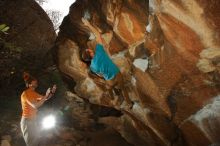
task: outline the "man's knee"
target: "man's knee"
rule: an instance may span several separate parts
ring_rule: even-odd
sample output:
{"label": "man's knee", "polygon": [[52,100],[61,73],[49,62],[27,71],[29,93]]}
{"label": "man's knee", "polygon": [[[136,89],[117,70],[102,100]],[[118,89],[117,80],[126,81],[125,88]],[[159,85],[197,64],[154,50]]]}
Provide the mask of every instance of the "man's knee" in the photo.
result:
{"label": "man's knee", "polygon": [[106,80],[106,84],[109,86],[109,89],[117,88],[121,88],[122,85],[123,87],[123,78],[121,72],[120,72],[111,80]]}
{"label": "man's knee", "polygon": [[107,80],[106,82],[108,86],[109,89],[113,88],[113,87],[115,84],[114,80]]}

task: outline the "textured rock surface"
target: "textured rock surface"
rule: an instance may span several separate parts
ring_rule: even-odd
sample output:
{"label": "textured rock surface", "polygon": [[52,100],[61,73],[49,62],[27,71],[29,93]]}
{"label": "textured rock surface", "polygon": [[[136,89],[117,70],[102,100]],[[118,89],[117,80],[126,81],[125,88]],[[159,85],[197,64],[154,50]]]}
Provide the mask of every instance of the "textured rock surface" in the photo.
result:
{"label": "textured rock surface", "polygon": [[38,74],[47,67],[54,64],[53,62],[51,53],[49,51],[53,45],[56,37],[52,22],[42,8],[33,0],[22,0],[24,1],[16,0],[12,0],[8,1],[6,0],[2,0],[0,3],[0,24],[5,24],[10,27],[6,34],[0,33],[0,53],[1,51],[0,60],[0,87],[1,97],[8,97],[14,90],[17,94],[23,84],[22,75],[23,71],[25,70],[35,75]]}
{"label": "textured rock surface", "polygon": [[52,46],[55,40],[56,36],[53,26],[52,22],[42,8],[33,0],[25,0],[21,1],[17,0],[12,0],[8,1],[4,0],[0,2],[0,24],[7,24],[10,28],[5,38],[5,41],[15,48],[22,48],[19,50],[23,52],[22,57],[27,58],[31,62],[36,63],[36,66],[44,59],[47,52]]}
{"label": "textured rock surface", "polygon": [[13,0],[9,1],[1,1],[0,6],[1,9],[0,13],[1,23],[3,23],[7,24],[10,28],[9,32],[9,36],[7,36],[7,40],[11,41],[20,47],[22,47],[25,49],[30,51],[30,50],[34,51],[38,50],[40,54],[41,52],[42,54],[42,50],[48,50],[52,45],[55,39],[55,32],[51,21],[47,15],[43,10],[35,1],[30,0],[20,1],[16,0]]}
{"label": "textured rock surface", "polygon": [[[81,97],[88,99],[92,103],[115,108],[119,110],[123,111],[124,115],[119,118],[111,117],[99,120],[106,124],[113,126],[128,142],[138,146],[145,145],[175,145],[179,146],[191,145],[189,146],[209,145],[220,141],[219,137],[216,131],[219,127],[220,117],[217,106],[219,101],[219,94],[220,90],[219,83],[219,57],[220,46],[219,42],[220,4],[217,0],[206,1],[200,0],[149,0],[137,1],[133,0],[125,1],[121,0],[117,1],[83,0],[78,0],[71,6],[69,15],[65,17],[55,46],[56,50],[57,65],[62,73],[69,79],[69,83],[75,87],[70,90],[75,92]],[[90,35],[86,27],[82,24],[81,19],[86,11],[90,13],[91,17],[90,22],[102,32],[103,38],[109,42],[111,56],[114,62],[119,66],[126,81],[127,90],[129,94],[129,98],[135,103],[132,109],[124,109],[115,104],[113,99],[118,97],[111,97],[106,90],[104,82],[102,79],[97,80],[87,74],[89,68],[81,59],[81,51],[86,48],[86,43],[89,39]]]}

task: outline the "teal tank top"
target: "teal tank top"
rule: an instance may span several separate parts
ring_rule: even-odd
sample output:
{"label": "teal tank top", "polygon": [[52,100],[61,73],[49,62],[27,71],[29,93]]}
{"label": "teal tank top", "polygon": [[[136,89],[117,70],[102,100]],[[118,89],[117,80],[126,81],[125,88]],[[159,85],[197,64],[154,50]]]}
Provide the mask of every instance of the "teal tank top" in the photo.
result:
{"label": "teal tank top", "polygon": [[95,50],[95,54],[92,60],[91,61],[90,67],[91,71],[97,74],[101,74],[104,78],[106,80],[110,80],[114,78],[119,72],[120,71],[119,69],[111,59],[106,52],[103,47],[103,45],[99,44],[97,44]]}

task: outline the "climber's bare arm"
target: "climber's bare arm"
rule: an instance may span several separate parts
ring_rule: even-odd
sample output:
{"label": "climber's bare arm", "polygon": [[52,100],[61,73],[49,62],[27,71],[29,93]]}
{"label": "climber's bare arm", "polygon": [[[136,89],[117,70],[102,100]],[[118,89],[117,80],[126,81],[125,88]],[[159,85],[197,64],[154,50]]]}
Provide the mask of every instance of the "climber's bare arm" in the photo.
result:
{"label": "climber's bare arm", "polygon": [[89,28],[92,33],[94,33],[94,34],[96,38],[97,43],[103,44],[100,32],[90,24],[90,22],[86,19],[82,18],[82,20],[83,24]]}
{"label": "climber's bare arm", "polygon": [[106,42],[102,37],[99,31],[94,27],[93,27],[87,19],[82,18],[82,20],[83,24],[89,28],[92,33],[94,33],[94,34],[96,38],[96,42],[103,45],[105,50],[108,54],[109,55],[111,55],[109,51],[108,46]]}

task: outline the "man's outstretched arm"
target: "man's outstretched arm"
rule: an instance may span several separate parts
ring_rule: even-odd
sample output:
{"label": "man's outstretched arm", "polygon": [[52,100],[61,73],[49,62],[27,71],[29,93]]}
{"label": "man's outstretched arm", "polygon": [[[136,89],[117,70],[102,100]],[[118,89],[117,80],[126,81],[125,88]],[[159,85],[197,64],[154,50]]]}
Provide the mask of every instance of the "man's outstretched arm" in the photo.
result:
{"label": "man's outstretched arm", "polygon": [[101,43],[103,43],[102,40],[100,33],[97,29],[93,27],[87,19],[82,18],[82,20],[83,24],[89,28],[92,33],[94,33],[94,34],[96,38],[97,43],[103,44]]}
{"label": "man's outstretched arm", "polygon": [[96,42],[103,45],[105,49],[105,50],[110,56],[110,51],[109,53],[107,42],[106,44],[105,40],[103,40],[101,35],[99,31],[94,27],[93,27],[87,19],[82,18],[82,20],[83,24],[89,28],[92,33],[94,33],[94,34],[96,38]]}
{"label": "man's outstretched arm", "polygon": [[51,90],[51,88],[48,88],[45,95],[43,96],[39,94],[38,93],[38,97],[36,101],[30,101],[28,98],[27,100],[28,104],[34,108],[36,108],[36,109],[43,105],[43,103],[47,100],[52,97],[56,90],[56,85],[54,85]]}

